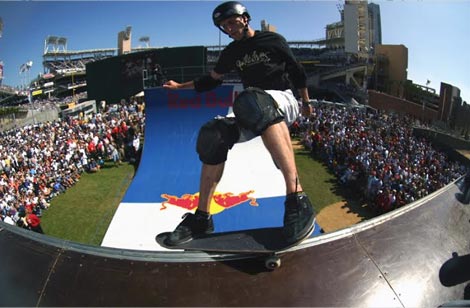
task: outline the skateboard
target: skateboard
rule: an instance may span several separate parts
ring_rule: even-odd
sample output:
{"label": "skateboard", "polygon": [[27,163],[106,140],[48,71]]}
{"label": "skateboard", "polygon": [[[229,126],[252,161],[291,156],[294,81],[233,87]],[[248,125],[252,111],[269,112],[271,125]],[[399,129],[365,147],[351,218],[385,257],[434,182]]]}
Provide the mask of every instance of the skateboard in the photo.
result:
{"label": "skateboard", "polygon": [[171,249],[180,249],[193,251],[216,252],[240,254],[257,254],[265,256],[264,262],[266,267],[271,270],[280,267],[281,261],[279,254],[290,248],[295,246],[310,236],[314,230],[316,224],[313,224],[311,230],[302,238],[299,241],[292,243],[287,242],[282,232],[282,227],[265,228],[244,230],[227,232],[215,233],[200,236],[182,244],[171,246],[165,244],[165,240],[171,232],[162,233],[156,236],[157,243],[166,248]]}

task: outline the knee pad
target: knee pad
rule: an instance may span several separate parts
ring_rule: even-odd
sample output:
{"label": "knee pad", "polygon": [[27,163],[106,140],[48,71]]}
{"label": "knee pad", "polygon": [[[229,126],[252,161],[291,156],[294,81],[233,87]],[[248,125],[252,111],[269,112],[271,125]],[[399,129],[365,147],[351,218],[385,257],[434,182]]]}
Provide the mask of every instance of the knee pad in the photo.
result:
{"label": "knee pad", "polygon": [[284,118],[280,112],[277,104],[273,98],[266,92],[258,88],[248,88],[237,96],[234,102],[233,109],[235,115],[240,126],[251,131],[257,135],[261,135],[270,125],[281,122]]}
{"label": "knee pad", "polygon": [[202,126],[199,132],[196,149],[200,159],[204,163],[211,165],[219,164],[226,161],[228,152],[238,140],[240,135],[240,131],[235,119],[233,118],[216,118]]}

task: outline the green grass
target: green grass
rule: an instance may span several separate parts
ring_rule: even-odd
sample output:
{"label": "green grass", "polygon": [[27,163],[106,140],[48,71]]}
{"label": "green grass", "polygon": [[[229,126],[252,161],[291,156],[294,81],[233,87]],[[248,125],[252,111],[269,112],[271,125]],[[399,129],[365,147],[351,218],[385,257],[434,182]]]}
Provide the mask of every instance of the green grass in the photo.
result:
{"label": "green grass", "polygon": [[[59,238],[92,245],[100,245],[115,212],[127,189],[134,175],[134,166],[125,163],[116,168],[110,163],[106,163],[105,167],[99,173],[91,174],[83,174],[80,180],[76,185],[52,200],[51,206],[48,210],[43,212],[42,227],[46,234]],[[296,150],[296,160],[303,189],[310,197],[317,213],[330,204],[338,202],[347,198],[343,192],[337,185],[336,179],[327,169],[324,165],[311,157],[308,151],[302,150]]]}
{"label": "green grass", "polygon": [[[353,186],[340,185],[336,177],[320,159],[315,158],[307,151],[302,149],[296,151],[296,161],[301,182],[304,190],[308,195],[317,213],[320,213],[321,210],[330,205],[341,202],[341,208],[346,209],[347,213],[353,214],[363,221],[373,218],[376,214],[367,204],[363,202],[359,191],[355,191]],[[341,219],[341,217],[335,217],[335,219]]]}
{"label": "green grass", "polygon": [[332,204],[346,199],[345,193],[338,187],[336,178],[323,164],[323,163],[313,158],[308,151],[301,149],[295,151],[295,155],[299,176],[303,189],[307,194],[311,200],[317,213],[319,212],[325,207]]}
{"label": "green grass", "polygon": [[44,211],[41,220],[41,225],[45,233],[51,236],[76,242],[94,245],[100,245],[103,238],[117,208],[124,195],[127,188],[131,181],[134,174],[134,168],[132,165],[125,163],[115,168],[112,163],[107,162],[103,168],[97,173],[93,174],[84,173],[78,183],[64,193],[54,198],[48,210]]}

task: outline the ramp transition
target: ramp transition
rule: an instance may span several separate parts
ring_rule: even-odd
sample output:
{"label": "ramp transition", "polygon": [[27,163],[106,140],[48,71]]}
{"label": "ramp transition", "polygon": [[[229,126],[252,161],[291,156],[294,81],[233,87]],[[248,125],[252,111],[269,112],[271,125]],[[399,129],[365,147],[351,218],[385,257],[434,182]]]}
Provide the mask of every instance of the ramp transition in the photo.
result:
{"label": "ramp transition", "polygon": [[296,249],[282,256],[283,266],[272,272],[266,271],[261,261],[254,256],[216,255],[192,252],[131,250],[81,245],[38,234],[0,223],[0,290],[0,306],[337,306],[360,307],[435,307],[447,303],[468,305],[470,283],[469,224],[470,206],[459,202],[455,197],[460,193],[457,185],[451,184],[432,195],[399,210],[343,230],[309,239]]}

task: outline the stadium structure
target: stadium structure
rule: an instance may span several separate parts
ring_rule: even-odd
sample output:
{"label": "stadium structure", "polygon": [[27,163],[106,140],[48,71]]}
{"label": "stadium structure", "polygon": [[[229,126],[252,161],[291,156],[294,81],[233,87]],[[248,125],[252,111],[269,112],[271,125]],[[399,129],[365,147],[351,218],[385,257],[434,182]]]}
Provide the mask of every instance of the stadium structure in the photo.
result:
{"label": "stadium structure", "polygon": [[[364,101],[365,95],[365,83],[368,70],[363,59],[367,58],[368,48],[381,41],[367,37],[369,35],[380,38],[380,28],[369,31],[365,31],[370,20],[376,19],[375,15],[368,16],[367,3],[357,2],[348,3],[339,8],[341,15],[341,21],[326,27],[325,38],[308,41],[288,41],[295,54],[306,68],[309,74],[309,86],[316,88],[324,88],[325,92],[332,92],[342,100],[351,100],[351,96],[358,101]],[[138,40],[145,43],[144,47],[130,48],[131,26],[118,34],[118,48],[113,48],[73,51],[67,49],[68,38],[51,35],[46,38],[44,42],[43,63],[44,73],[34,80],[29,87],[33,98],[50,97],[64,97],[87,91],[86,65],[91,63],[114,57],[124,56],[129,53],[135,53],[161,49],[149,47],[149,37],[144,37]],[[206,46],[206,67],[202,69],[207,72],[215,63],[222,46]],[[356,95],[344,95],[342,90],[334,87],[338,81],[343,84],[364,90]],[[169,70],[179,70],[184,79],[188,77],[185,72],[190,68],[184,67],[174,67]],[[273,31],[275,27],[262,22],[262,30]],[[352,33],[359,33],[361,36],[353,37],[347,35],[345,29]],[[363,63],[358,63],[361,58]],[[233,79],[234,75],[227,78]],[[168,66],[162,63],[162,67]]]}
{"label": "stadium structure", "polygon": [[[347,0],[337,4],[340,20],[325,26],[325,36],[321,39],[288,42],[298,60],[302,63],[308,73],[308,85],[312,97],[320,100],[337,101],[349,104],[367,104],[371,107],[406,113],[420,120],[428,123],[438,121],[448,126],[465,126],[465,118],[470,112],[460,97],[460,89],[442,82],[439,94],[427,85],[418,85],[407,79],[408,59],[408,49],[402,45],[388,45],[382,43],[380,12],[379,5],[365,1]],[[207,72],[213,67],[223,46],[198,46],[204,48],[188,48],[180,58],[163,56],[172,49],[167,47],[157,48],[150,46],[148,36],[139,39],[143,47],[133,48],[131,43],[132,35],[132,27],[128,26],[118,33],[118,48],[112,48],[72,51],[67,48],[68,38],[51,35],[44,40],[43,64],[44,72],[31,82],[28,93],[18,93],[6,90],[0,91],[0,106],[21,104],[29,102],[27,94],[31,95],[30,99],[75,97],[78,93],[80,98],[87,97],[94,100],[115,103],[142,92],[145,82],[148,86],[155,85],[155,81],[166,77],[181,81],[185,81],[195,77],[202,72]],[[261,24],[261,31],[275,31],[276,27],[263,20]],[[238,76],[230,74],[224,77],[226,82],[236,82]],[[129,91],[121,90],[124,80]],[[108,70],[108,74],[101,72],[95,73],[100,69]],[[184,59],[190,57],[192,61],[184,63]],[[98,77],[107,77],[105,83]],[[114,77],[122,74],[120,81]],[[183,47],[176,47],[181,52]],[[108,88],[106,95],[103,88]],[[147,66],[149,58],[152,63]]]}
{"label": "stadium structure", "polygon": [[[379,5],[365,1],[346,0],[343,4],[337,3],[340,21],[325,25],[325,36],[321,39],[288,42],[295,55],[305,68],[308,75],[308,84],[312,97],[320,100],[337,101],[350,104],[367,104],[372,107],[406,113],[428,123],[438,121],[447,126],[465,126],[465,118],[470,112],[460,97],[460,89],[442,82],[439,93],[426,85],[416,85],[407,77],[408,61],[408,49],[402,45],[388,45],[382,43],[380,12]],[[200,73],[208,71],[213,67],[223,46],[205,46],[203,51],[196,48],[188,49],[179,63],[164,56],[165,60],[159,58],[164,51],[170,51],[168,47],[156,48],[150,46],[150,37],[138,38],[144,47],[133,48],[131,42],[133,28],[129,26],[118,33],[118,48],[112,48],[72,51],[67,48],[67,38],[50,35],[44,40],[43,64],[44,72],[31,82],[28,93],[12,93],[12,91],[0,91],[0,106],[13,105],[29,102],[27,94],[31,94],[31,99],[73,97],[78,94],[84,97],[115,103],[141,92],[145,83],[161,80],[165,74],[177,80],[186,81]],[[112,77],[121,70],[133,70],[135,74],[130,78],[128,74],[119,80],[109,81],[106,85],[90,73],[95,63],[108,62],[100,68],[115,72],[105,76]],[[106,87],[111,90],[121,89],[122,79],[131,84],[127,92],[90,95],[89,88]],[[261,31],[275,31],[276,27],[263,20],[261,24]],[[230,74],[224,77],[226,82],[236,82],[238,76]],[[152,67],[158,64],[158,68],[144,66],[144,58],[153,59]],[[204,58],[188,63],[183,63],[188,56],[194,59],[198,57]]]}

